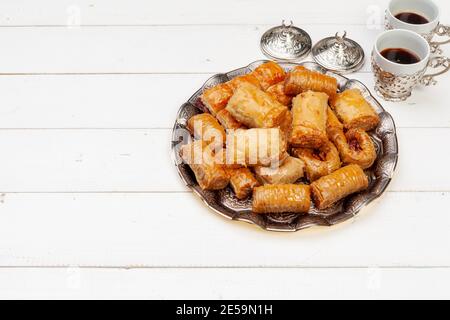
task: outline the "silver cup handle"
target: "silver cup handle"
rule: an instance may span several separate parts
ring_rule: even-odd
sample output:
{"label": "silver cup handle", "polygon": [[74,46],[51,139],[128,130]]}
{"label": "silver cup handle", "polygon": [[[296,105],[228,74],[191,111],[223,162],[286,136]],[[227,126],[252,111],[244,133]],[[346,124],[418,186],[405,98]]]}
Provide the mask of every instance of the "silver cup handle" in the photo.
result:
{"label": "silver cup handle", "polygon": [[438,56],[430,59],[428,65],[429,68],[437,69],[439,68],[443,68],[442,70],[434,73],[429,74],[425,74],[420,80],[421,84],[427,86],[431,85],[435,85],[437,82],[434,78],[447,72],[450,70],[450,58],[442,56]]}
{"label": "silver cup handle", "polygon": [[439,24],[434,31],[434,34],[442,37],[446,37],[449,38],[443,41],[434,41],[430,42],[431,49],[433,53],[441,54],[443,50],[439,47],[442,45],[450,43],[450,26]]}

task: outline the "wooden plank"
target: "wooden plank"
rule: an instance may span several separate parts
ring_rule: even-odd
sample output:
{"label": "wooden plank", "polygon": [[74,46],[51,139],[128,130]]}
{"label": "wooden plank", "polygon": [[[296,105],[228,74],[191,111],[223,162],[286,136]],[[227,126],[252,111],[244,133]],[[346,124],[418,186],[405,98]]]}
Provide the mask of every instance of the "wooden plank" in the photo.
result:
{"label": "wooden plank", "polygon": [[160,3],[141,0],[133,0],[125,2],[116,0],[98,0],[94,2],[85,0],[61,0],[56,3],[48,0],[44,1],[39,5],[31,2],[21,6],[17,5],[17,1],[5,0],[0,6],[0,25],[7,25],[96,25],[164,24],[241,24],[256,23],[279,24],[282,19],[293,19],[297,23],[354,23],[365,24],[368,18],[375,14],[377,23],[381,24],[380,18],[388,1],[384,0],[375,6],[373,1],[366,0],[360,1],[352,0],[348,6],[333,1],[321,0],[316,1],[314,5],[305,5],[301,3],[289,0],[281,0],[275,5],[269,0],[230,1],[212,4],[208,0],[180,1],[171,0]]}
{"label": "wooden plank", "polygon": [[[244,269],[237,270],[217,269],[195,269],[107,270],[70,268],[68,269],[4,269],[0,274],[1,283],[0,294],[1,299],[107,299],[212,299],[449,299],[450,269],[380,269],[376,268],[360,269]],[[277,279],[268,282],[267,279]]]}
{"label": "wooden plank", "polygon": [[[170,156],[171,130],[3,130],[0,135],[2,179],[0,179],[0,192],[156,192],[161,191],[170,192],[186,190],[177,174]],[[450,161],[450,155],[444,147],[450,138],[450,129],[399,128],[398,133],[400,149],[399,165],[389,190],[396,191],[450,191],[450,172],[444,169]]]}
{"label": "wooden plank", "polygon": [[[0,145],[4,151],[9,150],[10,156],[0,161],[0,166],[4,166],[3,185],[0,181],[0,190],[9,191],[43,191],[58,192],[71,190],[113,192],[124,190],[131,191],[181,191],[185,190],[170,159],[170,147],[171,143],[170,130],[41,130],[10,130],[2,132],[0,136]],[[12,167],[13,171],[7,172]]]}
{"label": "wooden plank", "polygon": [[[178,108],[213,74],[144,74],[140,75],[29,75],[0,77],[0,93],[3,101],[0,110],[0,128],[172,128]],[[393,103],[380,100],[383,105],[393,116],[398,127],[450,127],[450,109],[446,103],[450,98],[450,92],[444,89],[450,82],[450,77],[443,77],[437,86],[417,89],[412,97],[405,103]],[[360,80],[373,91],[373,75],[368,73],[357,73],[348,76]]]}
{"label": "wooden plank", "polygon": [[[260,24],[277,25],[283,20],[293,20],[298,25],[309,23],[318,24],[324,24],[339,23],[343,24],[380,25],[384,23],[383,16],[389,0],[374,1],[370,0],[347,0],[344,6],[341,2],[325,0],[316,0],[313,5],[291,0],[278,0],[275,6],[271,0],[248,0],[244,1],[232,0],[212,4],[206,0],[197,0],[189,1],[171,0],[163,2],[152,2],[144,0],[130,0],[126,2],[118,0],[98,0],[94,2],[87,0],[61,0],[57,2],[45,0],[38,3],[29,1],[19,6],[17,0],[3,0],[0,5],[0,25],[4,26],[43,25],[73,26],[80,25],[126,25],[209,24]],[[448,5],[445,0],[434,0],[440,7],[442,11],[442,21],[449,21]]]}
{"label": "wooden plank", "polygon": [[[160,26],[134,27],[97,27],[63,28],[46,27],[0,28],[0,36],[3,43],[2,58],[0,62],[0,73],[172,73],[223,72],[247,65],[252,61],[265,58],[259,48],[259,41],[267,26],[254,25],[220,26]],[[369,30],[364,26],[334,25],[304,25],[315,42],[338,31],[347,30],[349,36],[360,42],[368,55],[379,30]],[[364,70],[370,70],[367,62]]]}
{"label": "wooden plank", "polygon": [[0,266],[92,266],[115,267],[349,267],[415,267],[450,266],[449,237],[450,217],[446,208],[450,200],[450,193],[405,193],[389,192],[366,208],[354,220],[332,228],[316,228],[290,234],[266,232],[245,223],[229,221],[212,212],[191,193],[124,194],[4,194],[0,206]]}
{"label": "wooden plank", "polygon": [[173,126],[178,109],[211,75],[205,74],[187,74],[169,75],[155,74],[151,75],[101,75],[13,76],[0,76],[0,92],[3,98],[3,102],[0,111],[0,128],[169,128]]}

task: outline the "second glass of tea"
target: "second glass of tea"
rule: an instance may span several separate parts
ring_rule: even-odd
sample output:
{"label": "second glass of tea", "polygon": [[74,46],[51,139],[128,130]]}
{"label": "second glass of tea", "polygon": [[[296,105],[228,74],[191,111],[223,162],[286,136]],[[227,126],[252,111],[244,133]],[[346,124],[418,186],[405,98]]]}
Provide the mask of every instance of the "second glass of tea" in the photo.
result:
{"label": "second glass of tea", "polygon": [[[443,44],[450,43],[450,27],[439,22],[440,14],[439,8],[435,3],[430,0],[391,0],[386,11],[386,17],[385,26],[386,30],[399,29],[409,30],[419,34],[427,40],[431,47],[431,51],[441,53],[439,46]],[[446,40],[440,41],[432,41],[435,35],[448,37]]]}

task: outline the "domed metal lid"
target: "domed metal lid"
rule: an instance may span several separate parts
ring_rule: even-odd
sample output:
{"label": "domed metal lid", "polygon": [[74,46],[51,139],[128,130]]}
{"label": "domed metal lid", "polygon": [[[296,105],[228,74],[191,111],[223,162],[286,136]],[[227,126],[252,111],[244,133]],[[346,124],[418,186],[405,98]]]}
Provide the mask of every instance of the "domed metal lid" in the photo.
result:
{"label": "domed metal lid", "polygon": [[284,19],[281,25],[270,29],[264,33],[261,39],[261,43],[260,43],[262,52],[268,57],[272,59],[286,61],[293,61],[302,59],[311,51],[312,43],[311,38],[307,32],[299,28],[294,26],[292,21],[290,21],[290,25],[286,25]]}
{"label": "domed metal lid", "polygon": [[354,72],[360,69],[364,64],[365,56],[364,51],[360,45],[353,40],[346,38],[347,33],[344,30],[344,34],[341,37],[337,32],[335,37],[329,37],[321,40],[312,48],[312,54],[315,61],[325,68],[341,74]]}

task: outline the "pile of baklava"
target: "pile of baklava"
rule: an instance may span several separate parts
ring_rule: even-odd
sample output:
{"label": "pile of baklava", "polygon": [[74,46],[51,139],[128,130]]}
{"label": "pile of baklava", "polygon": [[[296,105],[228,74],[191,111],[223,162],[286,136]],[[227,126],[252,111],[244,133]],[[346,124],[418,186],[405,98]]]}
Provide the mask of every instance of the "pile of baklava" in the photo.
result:
{"label": "pile of baklava", "polygon": [[204,90],[200,101],[209,112],[192,116],[187,123],[194,140],[180,148],[180,155],[183,161],[190,166],[200,187],[204,190],[220,190],[230,186],[237,199],[252,198],[252,209],[254,213],[307,213],[310,209],[312,199],[319,210],[326,209],[349,195],[368,188],[368,179],[364,171],[373,165],[377,157],[376,148],[367,132],[376,128],[380,121],[378,115],[357,89],[351,89],[339,92],[336,78],[298,66],[288,72],[275,62],[268,62],[261,65],[252,72]]}

